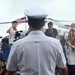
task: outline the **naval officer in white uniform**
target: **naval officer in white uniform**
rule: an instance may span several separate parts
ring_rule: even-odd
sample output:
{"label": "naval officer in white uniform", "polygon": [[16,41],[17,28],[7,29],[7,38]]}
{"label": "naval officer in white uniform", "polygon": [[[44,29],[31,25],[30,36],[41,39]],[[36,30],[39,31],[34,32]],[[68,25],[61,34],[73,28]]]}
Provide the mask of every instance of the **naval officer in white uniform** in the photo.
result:
{"label": "naval officer in white uniform", "polygon": [[16,71],[17,66],[18,67],[20,71],[20,75],[55,75],[55,70],[56,64],[59,68],[61,73],[61,75],[67,75],[66,59],[65,58],[60,42],[58,40],[51,37],[46,36],[41,30],[42,28],[45,24],[45,18],[46,18],[48,14],[47,15],[46,11],[41,8],[30,8],[25,11],[25,14],[28,18],[28,23],[31,29],[31,31],[26,37],[15,42],[13,45],[10,53],[9,56],[7,63],[6,70],[7,68],[7,75],[15,75]]}

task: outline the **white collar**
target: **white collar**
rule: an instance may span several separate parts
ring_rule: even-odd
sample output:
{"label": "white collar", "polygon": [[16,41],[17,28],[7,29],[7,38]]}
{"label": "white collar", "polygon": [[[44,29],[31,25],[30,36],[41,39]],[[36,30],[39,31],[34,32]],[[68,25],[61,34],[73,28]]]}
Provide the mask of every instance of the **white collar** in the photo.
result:
{"label": "white collar", "polygon": [[31,31],[28,35],[45,35],[42,31],[38,30],[33,30],[35,31]]}

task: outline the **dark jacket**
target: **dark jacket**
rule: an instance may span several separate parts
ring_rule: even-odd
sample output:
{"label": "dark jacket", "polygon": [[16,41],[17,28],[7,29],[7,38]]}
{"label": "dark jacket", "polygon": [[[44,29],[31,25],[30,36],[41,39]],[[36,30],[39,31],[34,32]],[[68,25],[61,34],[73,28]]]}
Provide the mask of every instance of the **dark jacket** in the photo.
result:
{"label": "dark jacket", "polygon": [[51,37],[56,37],[58,35],[58,31],[54,28],[52,30],[48,29],[46,29],[45,35]]}

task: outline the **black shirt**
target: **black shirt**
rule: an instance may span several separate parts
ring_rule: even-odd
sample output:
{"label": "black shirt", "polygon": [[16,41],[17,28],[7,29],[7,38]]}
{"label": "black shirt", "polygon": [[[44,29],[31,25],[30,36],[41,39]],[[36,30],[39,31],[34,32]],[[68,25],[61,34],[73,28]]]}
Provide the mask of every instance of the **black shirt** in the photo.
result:
{"label": "black shirt", "polygon": [[46,29],[45,35],[52,37],[56,37],[58,35],[58,31],[54,28],[52,29]]}

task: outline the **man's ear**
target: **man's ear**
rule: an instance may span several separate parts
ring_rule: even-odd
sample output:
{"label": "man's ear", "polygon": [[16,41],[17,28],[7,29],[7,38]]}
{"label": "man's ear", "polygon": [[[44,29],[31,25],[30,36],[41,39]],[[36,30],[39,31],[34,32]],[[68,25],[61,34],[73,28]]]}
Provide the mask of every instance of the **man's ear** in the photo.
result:
{"label": "man's ear", "polygon": [[46,22],[45,21],[41,23],[43,23],[43,27],[44,26]]}

